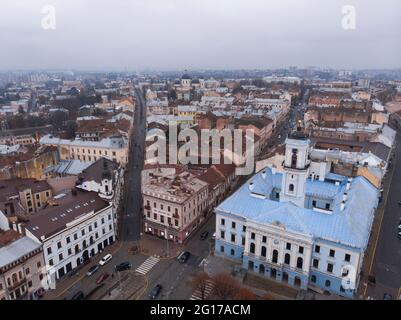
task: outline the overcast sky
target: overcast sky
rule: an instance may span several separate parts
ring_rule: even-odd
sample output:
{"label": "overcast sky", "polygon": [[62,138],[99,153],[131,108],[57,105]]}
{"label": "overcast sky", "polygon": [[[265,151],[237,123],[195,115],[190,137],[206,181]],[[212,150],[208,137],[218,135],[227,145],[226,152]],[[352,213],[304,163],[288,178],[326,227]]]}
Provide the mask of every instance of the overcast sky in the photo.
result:
{"label": "overcast sky", "polygon": [[[46,69],[121,70],[166,69],[231,68],[275,68],[295,65],[300,67],[311,66],[342,68],[401,68],[401,0],[150,0],[0,0],[0,69]],[[356,10],[356,28],[352,30],[343,30],[341,22],[343,18],[342,9],[343,5],[353,5]],[[44,15],[41,8],[46,5],[53,5],[56,11],[56,30],[44,30],[41,25]]]}

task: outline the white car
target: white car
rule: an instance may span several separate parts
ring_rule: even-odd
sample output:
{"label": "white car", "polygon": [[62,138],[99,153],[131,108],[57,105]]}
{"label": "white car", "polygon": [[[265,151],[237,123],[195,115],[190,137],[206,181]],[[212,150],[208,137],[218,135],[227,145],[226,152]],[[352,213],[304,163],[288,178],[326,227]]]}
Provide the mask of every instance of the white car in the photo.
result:
{"label": "white car", "polygon": [[112,259],[112,255],[110,254],[108,254],[102,258],[99,262],[99,265],[102,266],[104,265]]}

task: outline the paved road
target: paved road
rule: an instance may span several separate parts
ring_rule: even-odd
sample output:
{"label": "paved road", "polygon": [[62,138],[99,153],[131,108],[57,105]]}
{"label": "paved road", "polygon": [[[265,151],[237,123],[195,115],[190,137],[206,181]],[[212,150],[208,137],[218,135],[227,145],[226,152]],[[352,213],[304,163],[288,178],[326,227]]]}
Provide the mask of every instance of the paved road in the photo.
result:
{"label": "paved road", "polygon": [[142,93],[139,89],[135,89],[136,104],[134,122],[134,129],[130,141],[130,146],[129,157],[127,166],[128,172],[126,178],[126,182],[125,209],[122,213],[122,238],[124,242],[140,241],[140,235],[142,231],[142,213],[141,209],[142,205],[141,186],[141,173],[144,161],[144,145],[146,133],[146,105]]}
{"label": "paved road", "polygon": [[378,299],[382,299],[385,292],[390,293],[395,299],[399,292],[401,285],[401,240],[397,238],[397,228],[401,218],[401,207],[398,203],[401,199],[401,138],[397,134],[396,143],[396,156],[393,165],[395,166],[391,182],[383,218],[372,269],[372,272],[376,274],[376,286],[369,286],[366,295]]}
{"label": "paved road", "polygon": [[[186,263],[180,264],[176,259],[162,260],[147,274],[149,281],[149,285],[141,299],[149,299],[148,296],[150,290],[157,284],[161,284],[163,288],[158,299],[167,300],[187,300],[191,297],[192,293],[191,276],[203,270],[201,263],[209,254],[209,250],[213,247],[214,243],[211,237],[215,229],[215,220],[213,215],[199,230],[195,231],[185,246],[185,250],[189,251],[192,254]],[[200,234],[206,230],[209,232],[208,238],[205,240],[200,240]]]}

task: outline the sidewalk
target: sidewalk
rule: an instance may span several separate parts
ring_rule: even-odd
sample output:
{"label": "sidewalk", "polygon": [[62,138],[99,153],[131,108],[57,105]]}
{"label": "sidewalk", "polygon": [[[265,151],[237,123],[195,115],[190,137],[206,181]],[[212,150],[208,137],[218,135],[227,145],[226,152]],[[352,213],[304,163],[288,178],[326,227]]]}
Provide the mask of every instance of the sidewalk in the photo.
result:
{"label": "sidewalk", "polygon": [[170,259],[175,257],[183,250],[184,246],[180,244],[169,241],[165,239],[161,239],[155,236],[149,235],[144,233],[140,242],[141,253],[145,255],[152,256],[159,258],[166,259]]}

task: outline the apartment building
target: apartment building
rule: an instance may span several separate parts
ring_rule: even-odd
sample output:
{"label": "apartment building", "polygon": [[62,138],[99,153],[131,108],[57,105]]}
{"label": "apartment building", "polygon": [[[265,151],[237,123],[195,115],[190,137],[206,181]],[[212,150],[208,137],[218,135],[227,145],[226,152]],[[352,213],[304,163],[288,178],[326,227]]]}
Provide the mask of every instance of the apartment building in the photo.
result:
{"label": "apartment building", "polygon": [[144,232],[167,239],[175,242],[182,243],[200,223],[204,218],[208,210],[208,184],[197,178],[192,174],[179,167],[174,166],[168,167],[162,167],[157,166],[146,166],[142,173],[142,191],[145,221],[144,222]]}
{"label": "apartment building", "polygon": [[65,194],[60,194],[54,197],[51,205],[44,209],[39,213],[30,217],[29,221],[25,225],[25,232],[27,236],[35,241],[40,242],[43,246],[43,254],[48,274],[54,274],[59,279],[90,258],[103,250],[107,246],[115,242],[115,229],[113,221],[113,214],[112,205],[102,199],[94,192],[81,191],[74,189],[71,193]]}

